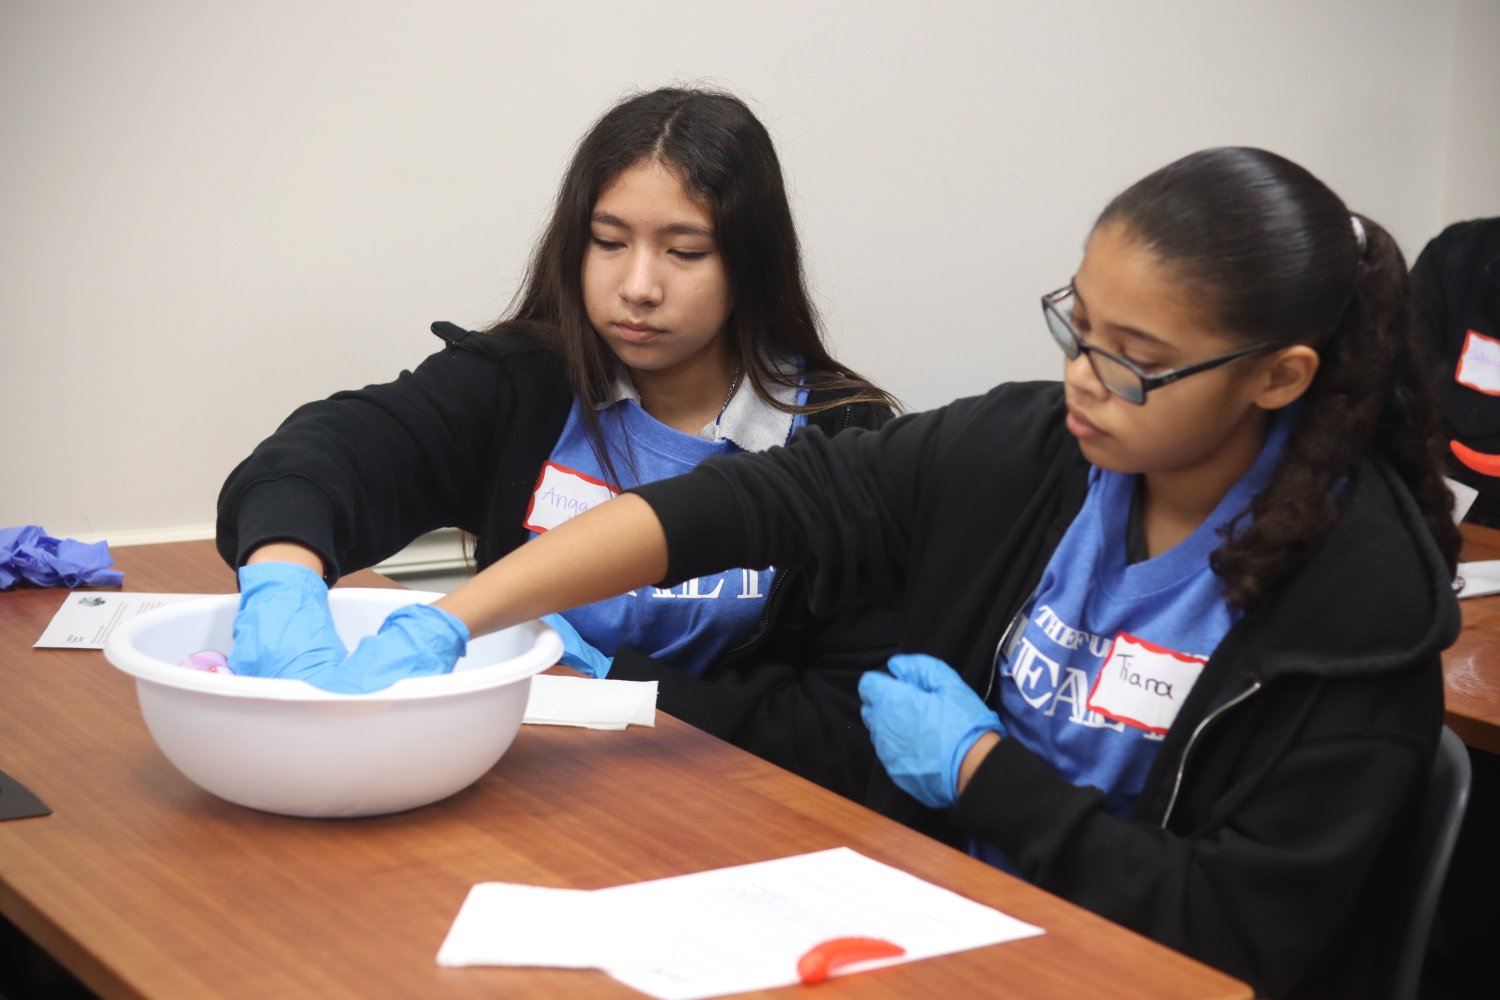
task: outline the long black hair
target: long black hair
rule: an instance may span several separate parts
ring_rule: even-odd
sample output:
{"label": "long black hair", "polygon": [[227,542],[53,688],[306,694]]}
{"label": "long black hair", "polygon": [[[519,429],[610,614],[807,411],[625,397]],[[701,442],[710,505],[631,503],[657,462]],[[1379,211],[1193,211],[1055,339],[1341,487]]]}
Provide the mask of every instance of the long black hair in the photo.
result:
{"label": "long black hair", "polygon": [[[582,288],[582,267],[595,205],[603,189],[626,169],[644,161],[659,161],[677,176],[688,191],[706,200],[713,214],[716,242],[734,299],[723,336],[751,386],[766,401],[787,412],[811,411],[862,402],[895,409],[894,399],[862,376],[831,358],[823,341],[820,324],[804,283],[800,247],[785,191],[780,164],[769,133],[743,101],[727,93],[699,88],[662,88],[627,98],[605,112],[580,140],[562,182],[552,217],[533,250],[527,277],[508,315],[487,332],[519,332],[552,345],[562,356],[595,452],[604,458],[595,406],[607,398],[613,371],[613,354],[588,322]],[[768,387],[778,384],[821,390],[817,402],[801,407],[774,401]],[[800,357],[803,371],[778,371],[771,361]]]}
{"label": "long black hair", "polygon": [[1307,344],[1318,352],[1321,364],[1305,396],[1305,407],[1268,489],[1253,501],[1249,524],[1235,524],[1210,559],[1231,604],[1247,611],[1261,606],[1301,565],[1337,519],[1338,486],[1361,453],[1373,448],[1384,454],[1408,486],[1451,571],[1456,565],[1461,538],[1452,516],[1452,496],[1442,479],[1445,457],[1439,417],[1416,325],[1406,262],[1393,238],[1372,220],[1352,214],[1336,194],[1303,167],[1262,149],[1232,147],[1203,150],[1155,171],[1115,198],[1103,211],[1095,228],[1117,221],[1179,275],[1198,297],[1201,313],[1217,327],[1245,340]]}

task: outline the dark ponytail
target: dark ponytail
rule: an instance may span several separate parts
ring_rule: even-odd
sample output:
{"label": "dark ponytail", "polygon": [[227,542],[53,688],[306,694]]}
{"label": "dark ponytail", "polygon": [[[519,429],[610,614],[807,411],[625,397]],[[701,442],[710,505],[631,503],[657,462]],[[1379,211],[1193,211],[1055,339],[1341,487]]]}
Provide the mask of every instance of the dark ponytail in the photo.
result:
{"label": "dark ponytail", "polygon": [[1252,504],[1249,522],[1239,521],[1210,559],[1231,604],[1248,612],[1262,606],[1300,567],[1337,521],[1340,485],[1362,452],[1380,452],[1404,480],[1451,571],[1455,570],[1461,538],[1452,518],[1452,496],[1441,478],[1446,456],[1422,342],[1417,335],[1407,268],[1399,247],[1383,227],[1350,213],[1333,192],[1299,165],[1262,150],[1225,147],[1190,155],[1141,180],[1109,204],[1099,222],[1119,221],[1197,288],[1217,326],[1248,340],[1306,344],[1317,350],[1321,362],[1272,483]]}

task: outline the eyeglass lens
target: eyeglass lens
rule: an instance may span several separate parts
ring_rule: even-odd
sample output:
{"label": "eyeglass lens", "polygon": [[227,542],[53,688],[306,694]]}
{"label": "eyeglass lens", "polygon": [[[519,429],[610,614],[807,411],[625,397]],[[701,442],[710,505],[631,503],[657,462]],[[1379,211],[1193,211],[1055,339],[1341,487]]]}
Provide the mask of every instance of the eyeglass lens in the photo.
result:
{"label": "eyeglass lens", "polygon": [[1138,375],[1122,365],[1109,355],[1084,345],[1067,319],[1061,313],[1059,303],[1049,303],[1048,307],[1044,310],[1051,335],[1069,360],[1075,359],[1080,352],[1086,353],[1090,365],[1095,375],[1108,391],[1129,401],[1140,402],[1145,397],[1144,388]]}

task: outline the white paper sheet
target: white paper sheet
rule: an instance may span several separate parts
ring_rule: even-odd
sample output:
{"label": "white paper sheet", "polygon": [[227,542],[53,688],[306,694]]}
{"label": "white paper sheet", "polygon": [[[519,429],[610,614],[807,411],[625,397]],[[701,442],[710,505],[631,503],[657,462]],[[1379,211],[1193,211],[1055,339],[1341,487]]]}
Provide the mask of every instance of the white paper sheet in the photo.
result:
{"label": "white paper sheet", "polygon": [[670,958],[670,941],[620,908],[619,904],[598,892],[503,883],[480,883],[472,886],[438,953],[437,963],[446,966],[490,965],[503,966],[539,966],[569,968],[651,968]]}
{"label": "white paper sheet", "polygon": [[[553,890],[534,921],[516,907],[519,896],[471,894],[454,923],[437,959],[444,965],[552,965],[601,968],[618,981],[662,1000],[692,1000],[796,984],[798,958],[823,940],[851,936],[882,938],[904,947],[906,955],[849,968],[843,974],[1039,935],[1045,931],[844,847],[782,859],[582,893]],[[626,959],[604,953],[625,944]]]}
{"label": "white paper sheet", "polygon": [[110,632],[121,623],[142,613],[178,601],[206,596],[201,594],[117,592],[110,593],[83,590],[69,592],[42,635],[34,644],[34,648],[57,648],[102,649]]}
{"label": "white paper sheet", "polygon": [[1444,481],[1454,496],[1453,520],[1457,523],[1461,522],[1478,496],[1478,490],[1454,479],[1445,477]]}
{"label": "white paper sheet", "polygon": [[532,678],[530,694],[523,722],[529,724],[569,725],[595,729],[622,730],[631,725],[654,727],[658,686],[656,681],[631,681],[539,674]]}
{"label": "white paper sheet", "polygon": [[1458,594],[1460,599],[1500,593],[1500,560],[1486,560],[1470,562],[1460,562],[1457,567],[1457,575],[1463,580],[1463,585]]}

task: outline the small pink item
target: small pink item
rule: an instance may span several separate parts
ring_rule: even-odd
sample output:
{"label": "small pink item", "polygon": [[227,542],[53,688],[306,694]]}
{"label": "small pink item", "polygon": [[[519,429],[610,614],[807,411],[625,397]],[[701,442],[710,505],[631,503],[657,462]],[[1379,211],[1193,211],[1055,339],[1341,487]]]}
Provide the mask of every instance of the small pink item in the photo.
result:
{"label": "small pink item", "polygon": [[212,650],[203,650],[191,654],[180,662],[180,666],[202,671],[229,674],[233,674],[223,653]]}

